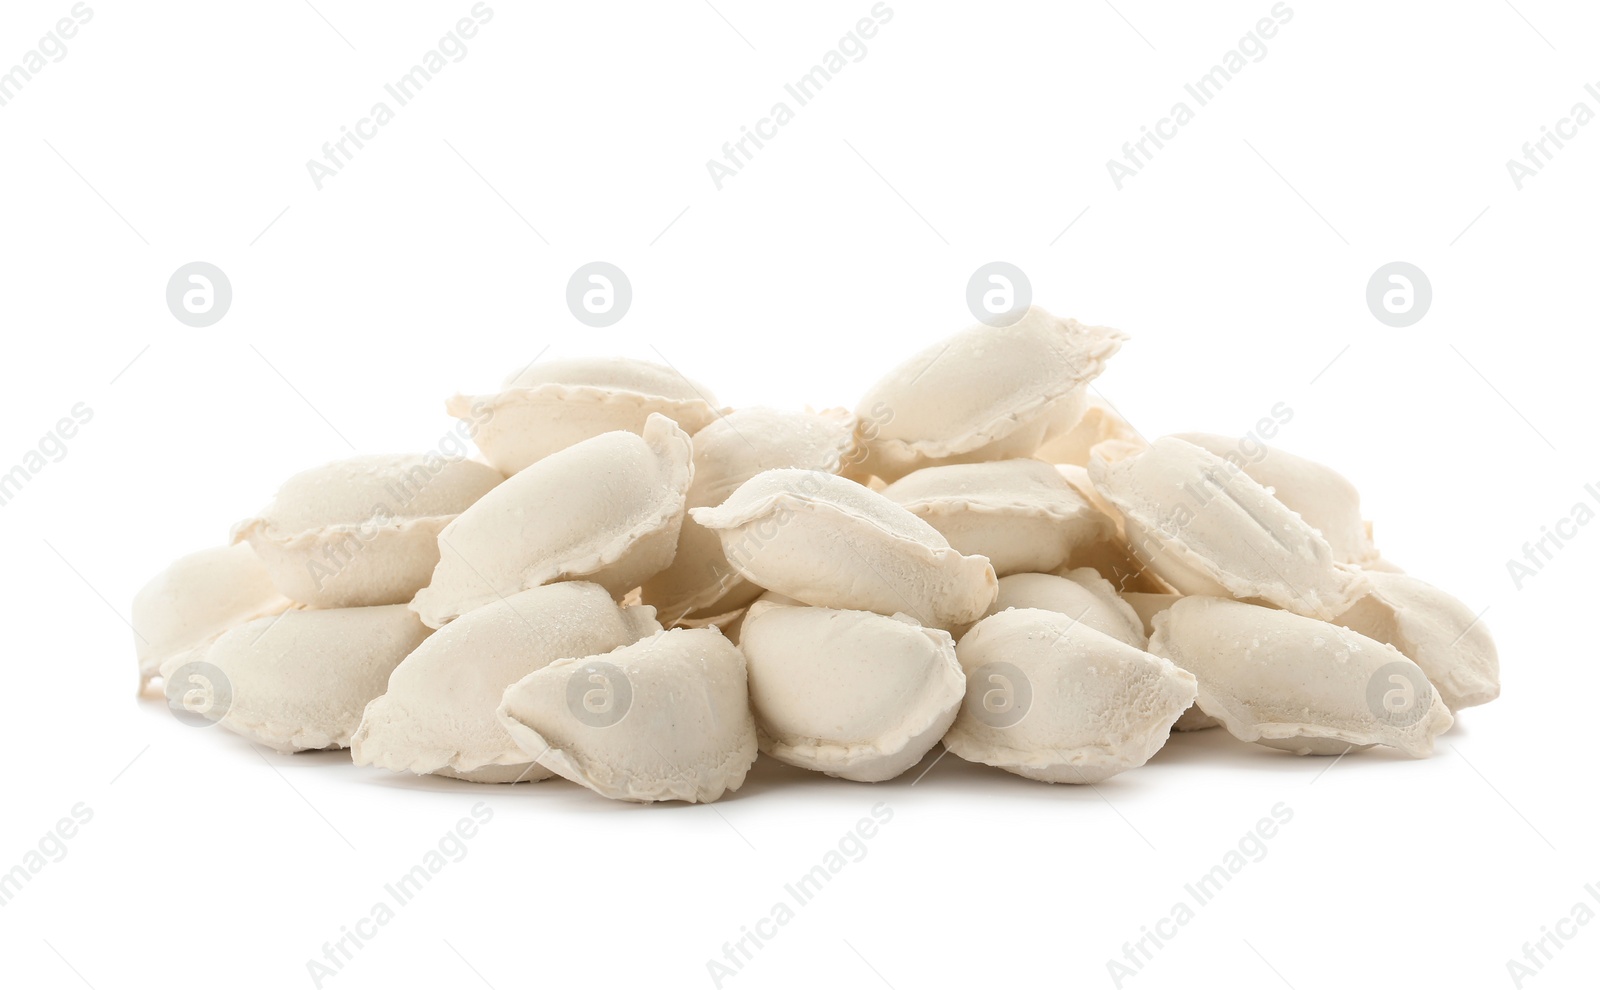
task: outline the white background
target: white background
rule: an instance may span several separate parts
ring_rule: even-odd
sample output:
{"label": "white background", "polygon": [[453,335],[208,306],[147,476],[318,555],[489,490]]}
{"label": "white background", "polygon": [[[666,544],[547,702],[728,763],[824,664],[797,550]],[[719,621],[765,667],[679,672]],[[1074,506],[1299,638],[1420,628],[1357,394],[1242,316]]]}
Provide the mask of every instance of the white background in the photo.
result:
{"label": "white background", "polygon": [[[480,800],[494,809],[491,824],[327,986],[712,986],[706,967],[879,801],[894,818],[726,987],[1112,986],[1107,967],[1280,801],[1294,820],[1126,986],[1512,986],[1505,964],[1600,883],[1593,841],[1594,581],[1600,526],[1588,527],[1518,591],[1505,566],[1600,483],[1594,435],[1597,123],[1586,127],[1519,192],[1504,165],[1600,82],[1593,5],[1537,0],[1420,4],[1291,2],[1293,20],[1120,192],[1105,168],[1271,9],[1271,2],[893,4],[894,19],[720,192],[705,167],[870,10],[867,0],[782,6],[732,0],[529,7],[493,0],[493,21],[320,192],[305,167],[470,10],[471,4],[109,2],[1,112],[2,472],[81,400],[94,418],[0,513],[9,667],[0,870],[9,869],[78,801],[95,817],[0,915],[7,986],[310,987],[305,968]],[[1212,732],[1178,738],[1147,765],[1094,789],[1041,785],[950,757],[881,786],[849,784],[762,761],[743,790],[714,806],[615,805],[564,781],[502,789],[353,768],[342,754],[267,756],[223,731],[181,726],[158,700],[137,701],[128,601],[173,556],[219,542],[293,471],[351,453],[427,449],[448,429],[444,397],[488,388],[536,355],[618,353],[669,361],[732,405],[850,405],[879,374],[920,346],[968,324],[966,278],[996,258],[1022,266],[1044,307],[1133,335],[1098,386],[1148,437],[1189,428],[1242,435],[1278,401],[1295,410],[1278,443],[1337,467],[1358,483],[1385,555],[1485,613],[1502,651],[1504,698],[1463,715],[1430,761],[1366,752],[1332,764],[1249,747]],[[633,281],[633,309],[609,330],[583,328],[564,307],[567,276],[595,258],[622,265]],[[168,276],[195,259],[218,264],[233,281],[233,309],[212,328],[182,326],[163,303]],[[1426,270],[1435,300],[1421,323],[1395,330],[1366,310],[1368,276],[1394,259]],[[0,69],[23,57],[72,5],[28,0],[0,7]],[[1600,924],[1587,925],[1525,986],[1587,986],[1600,960]]]}

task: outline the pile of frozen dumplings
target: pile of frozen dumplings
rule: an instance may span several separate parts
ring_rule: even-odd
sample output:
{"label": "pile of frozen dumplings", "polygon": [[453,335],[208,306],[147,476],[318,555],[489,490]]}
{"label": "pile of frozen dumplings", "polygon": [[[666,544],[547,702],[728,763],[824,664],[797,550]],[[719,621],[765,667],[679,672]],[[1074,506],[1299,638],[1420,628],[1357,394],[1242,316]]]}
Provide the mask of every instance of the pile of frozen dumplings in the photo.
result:
{"label": "pile of frozen dumplings", "polygon": [[1174,731],[1220,728],[1238,739],[1299,754],[1340,754],[1379,745],[1426,757],[1456,710],[1498,697],[1498,658],[1490,635],[1465,604],[1387,563],[1376,551],[1354,487],[1332,469],[1248,439],[1189,433],[1148,441],[1088,391],[1124,335],[1033,309],[1008,327],[977,326],[931,346],[882,377],[852,413],[718,408],[709,390],[668,368],[624,358],[535,362],[493,394],[456,396],[447,406],[483,456],[468,460],[465,445],[418,455],[352,457],[292,476],[258,515],[235,526],[230,545],[181,557],[139,592],[132,608],[142,689],[160,677],[174,715],[218,724],[279,752],[348,747],[357,765],[493,784],[563,777],[612,799],[710,801],[740,787],[757,755],[853,781],[883,781],[908,771],[940,743],[958,757],[1041,781],[1091,784],[1146,763]]}

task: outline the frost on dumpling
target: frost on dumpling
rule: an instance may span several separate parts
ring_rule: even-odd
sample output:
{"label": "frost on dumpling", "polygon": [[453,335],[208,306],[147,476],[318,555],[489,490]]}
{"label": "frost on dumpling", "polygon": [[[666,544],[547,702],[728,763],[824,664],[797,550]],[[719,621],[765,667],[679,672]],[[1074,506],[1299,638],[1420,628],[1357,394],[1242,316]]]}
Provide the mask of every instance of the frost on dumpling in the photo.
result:
{"label": "frost on dumpling", "polygon": [[1421,668],[1392,647],[1337,625],[1280,610],[1218,598],[1188,596],[1156,616],[1150,649],[1195,675],[1199,682],[1198,705],[1237,738],[1305,755],[1325,755],[1373,745],[1393,746],[1414,757],[1431,755],[1434,737],[1450,727],[1454,719]]}
{"label": "frost on dumpling", "polygon": [[1172,724],[1195,698],[1195,678],[1170,662],[1112,638],[1062,613],[1030,608],[1006,610],[981,620],[957,643],[957,654],[968,678],[966,700],[944,744],[962,759],[992,765],[1031,779],[1060,783],[1094,783],[1143,764],[1167,742]]}
{"label": "frost on dumpling", "polygon": [[667,630],[605,654],[560,660],[531,673],[507,689],[497,716],[527,756],[555,773],[609,798],[640,802],[666,801],[709,802],[741,786],[758,753],[755,723],[750,711],[745,658],[716,628]]}
{"label": "frost on dumpling", "polygon": [[438,536],[440,559],[430,582],[410,604],[427,625],[436,628],[470,610],[552,581],[578,579],[595,582],[618,598],[667,566],[673,558],[691,472],[689,437],[670,420],[653,414],[642,433],[613,432],[592,438],[549,456],[509,478],[443,529]]}
{"label": "frost on dumpling", "polygon": [[1126,337],[1119,331],[1059,318],[1032,306],[1013,324],[1002,327],[979,324],[931,345],[889,372],[867,392],[858,405],[859,433],[867,452],[864,469],[890,482],[914,470],[937,464],[966,463],[1032,456],[1043,443],[1074,426],[1087,406],[1086,384],[1098,376]]}
{"label": "frost on dumpling", "polygon": [[486,782],[545,779],[550,772],[531,763],[495,716],[506,688],[531,672],[558,659],[607,652],[661,630],[649,607],[620,607],[603,588],[588,582],[562,582],[526,590],[471,611],[431,635],[391,673],[385,693],[368,704],[352,743],[354,763],[396,771],[440,773]]}
{"label": "frost on dumpling", "polygon": [[1371,587],[1361,571],[1337,561],[1325,538],[1234,465],[1197,446],[1166,436],[1144,449],[1113,443],[1097,445],[1088,471],[1094,486],[1121,516],[1130,549],[1146,565],[1179,593],[1253,599],[1315,618],[1332,619],[1347,609]]}
{"label": "frost on dumpling", "polygon": [[1371,539],[1368,524],[1362,519],[1359,494],[1352,483],[1331,468],[1251,439],[1245,440],[1201,433],[1179,433],[1176,438],[1198,446],[1236,465],[1248,476],[1272,492],[1276,499],[1298,514],[1328,542],[1339,562],[1366,566],[1379,558]]}
{"label": "frost on dumpling", "polygon": [[782,762],[856,781],[886,781],[913,767],[942,737],[951,724],[965,692],[965,679],[948,632],[921,627],[909,617],[761,601],[751,607],[741,626],[739,645],[748,662],[751,698],[762,750]]}
{"label": "frost on dumpling", "polygon": [[618,430],[642,434],[651,414],[665,415],[691,435],[708,425],[718,415],[708,389],[667,367],[636,359],[592,357],[535,362],[508,377],[499,393],[478,396],[456,395],[447,402],[447,411],[473,426],[476,442],[488,461],[508,476],[549,455],[592,437]]}
{"label": "frost on dumpling", "polygon": [[227,630],[263,616],[275,616],[294,605],[278,591],[259,556],[247,545],[237,544],[201,550],[181,557],[141,588],[134,598],[129,619],[135,633],[141,692],[159,673],[163,664],[174,657],[199,655]]}
{"label": "frost on dumpling", "polygon": [[504,480],[498,470],[472,461],[448,459],[437,453],[413,455],[363,455],[334,462],[296,474],[285,482],[269,505],[256,516],[234,526],[233,542],[247,541],[260,556],[278,588],[294,601],[325,608],[407,603],[427,582],[439,558],[437,535],[451,520]]}
{"label": "frost on dumpling", "polygon": [[822,472],[787,469],[763,472],[741,486],[721,506],[691,509],[690,514],[699,524],[719,533],[728,562],[751,583],[815,606],[872,611],[889,616],[902,611],[928,627],[944,628],[970,622],[982,615],[996,595],[996,576],[987,558],[962,555],[937,530],[882,495],[856,483]]}

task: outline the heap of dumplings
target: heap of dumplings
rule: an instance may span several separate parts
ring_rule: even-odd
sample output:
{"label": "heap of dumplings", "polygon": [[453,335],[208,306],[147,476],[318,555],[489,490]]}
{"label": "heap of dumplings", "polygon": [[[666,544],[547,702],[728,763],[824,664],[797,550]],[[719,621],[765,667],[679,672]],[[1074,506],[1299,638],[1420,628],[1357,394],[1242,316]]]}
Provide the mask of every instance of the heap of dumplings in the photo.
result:
{"label": "heap of dumplings", "polygon": [[1261,444],[1201,433],[1146,439],[1089,390],[1125,335],[1031,308],[1009,327],[974,326],[913,356],[870,388],[855,412],[718,408],[708,389],[663,366],[623,358],[550,361],[525,367],[494,394],[454,397],[447,406],[480,447],[482,461],[441,454],[353,457],[292,476],[258,515],[236,525],[230,544],[179,558],[133,601],[141,690],[160,677],[173,713],[216,723],[277,752],[347,747],[357,765],[494,784],[562,777],[612,799],[710,801],[740,787],[758,754],[834,777],[873,783],[904,774],[940,744],[957,757],[1040,781],[1091,784],[1146,763],[1176,731],[1218,728],[1242,741],[1308,756],[1385,746],[1422,758],[1460,710],[1498,697],[1498,660],[1492,639],[1469,607],[1380,557],[1352,484],[1325,466]]}

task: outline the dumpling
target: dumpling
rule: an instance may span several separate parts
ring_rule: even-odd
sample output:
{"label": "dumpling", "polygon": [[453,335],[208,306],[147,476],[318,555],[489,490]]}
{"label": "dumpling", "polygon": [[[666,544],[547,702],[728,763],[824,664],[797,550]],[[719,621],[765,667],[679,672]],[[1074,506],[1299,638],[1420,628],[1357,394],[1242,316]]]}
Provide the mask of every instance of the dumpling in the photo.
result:
{"label": "dumpling", "polygon": [[715,628],[667,630],[605,654],[561,660],[533,672],[507,689],[497,715],[526,755],[553,772],[608,798],[640,802],[666,801],[710,802],[741,786],[758,753],[754,719],[750,712],[745,659]]}
{"label": "dumpling", "polygon": [[962,555],[935,529],[879,493],[831,474],[795,469],[765,471],[739,487],[721,506],[691,509],[690,514],[700,525],[719,533],[728,562],[752,583],[812,605],[872,611],[889,616],[904,611],[925,626],[944,628],[973,621],[984,613],[996,594],[996,574],[986,558]]}
{"label": "dumpling", "polygon": [[739,645],[748,662],[751,698],[762,750],[782,762],[852,780],[873,782],[890,779],[913,767],[946,733],[964,696],[966,682],[949,633],[921,627],[909,615],[884,616],[873,613],[761,601],[752,605],[741,627]]}
{"label": "dumpling", "polygon": [[392,670],[427,637],[428,631],[403,604],[339,609],[302,609],[254,620],[225,633],[206,652],[204,660],[171,658],[161,667],[170,708],[184,720],[205,719],[280,752],[347,747],[369,701],[383,693]]}
{"label": "dumpling", "polygon": [[888,373],[857,404],[858,432],[868,453],[863,468],[890,482],[914,470],[937,464],[989,461],[1033,455],[1043,443],[1073,427],[1087,407],[1086,387],[1126,338],[1120,331],[1059,318],[1032,306],[1015,323],[1000,328],[981,323],[926,348]]}
{"label": "dumpling", "polygon": [[456,395],[447,402],[447,411],[471,425],[477,444],[491,464],[508,476],[551,454],[601,434],[618,430],[642,434],[649,417],[658,413],[676,422],[690,435],[710,424],[718,414],[709,390],[668,367],[637,359],[587,357],[536,362],[507,377],[500,393],[478,396]]}
{"label": "dumpling", "polygon": [[668,418],[652,414],[642,434],[608,432],[557,452],[513,476],[444,528],[438,535],[440,558],[430,583],[416,595],[410,607],[434,629],[473,609],[551,581],[578,579],[593,581],[618,598],[667,566],[673,558],[692,469],[689,437]]}
{"label": "dumpling", "polygon": [[233,530],[233,542],[247,541],[260,556],[278,588],[294,601],[325,608],[407,603],[426,584],[439,558],[437,535],[452,520],[502,481],[500,473],[485,465],[430,453],[419,455],[376,455],[352,457],[296,474],[283,485],[271,503],[256,516],[240,523]]}
{"label": "dumpling", "polygon": [[1064,614],[1038,609],[1011,609],[982,619],[957,643],[957,653],[968,680],[965,703],[944,742],[959,757],[1045,782],[1094,784],[1123,771],[1142,765],[1167,742],[1172,724],[1195,698],[1195,678],[1170,662],[1112,638]]}
{"label": "dumpling", "polygon": [[[854,448],[852,417],[839,411],[821,413],[776,411],[759,407],[732,411],[692,436],[694,474],[685,501],[689,509],[719,504],[746,481],[765,470],[780,468],[803,468],[841,474]],[[679,537],[676,556],[670,566],[643,583],[642,600],[657,607],[660,617],[668,623],[703,620],[739,609],[759,595],[762,589],[745,580],[727,563],[719,536],[686,515]]]}
{"label": "dumpling", "polygon": [[160,672],[161,666],[171,658],[190,655],[197,660],[208,646],[226,631],[260,617],[277,615],[293,605],[276,587],[262,562],[250,546],[239,544],[202,550],[179,558],[140,589],[133,601],[129,621],[135,632],[141,692]]}

